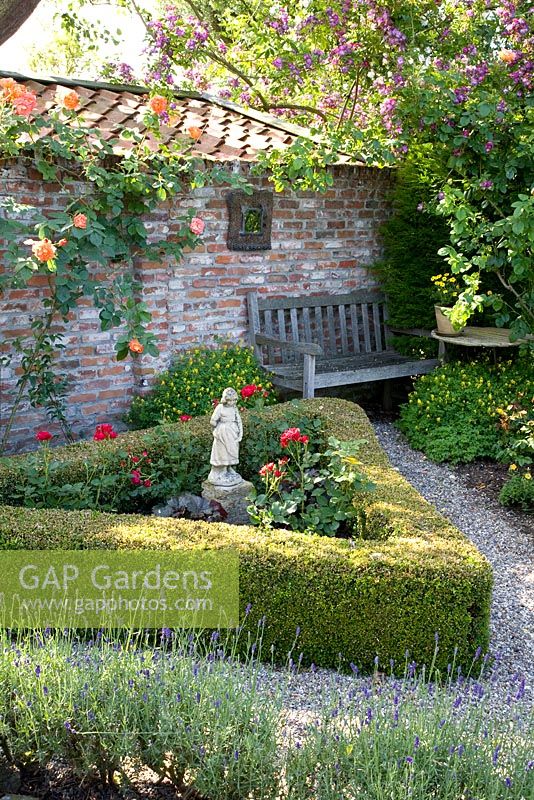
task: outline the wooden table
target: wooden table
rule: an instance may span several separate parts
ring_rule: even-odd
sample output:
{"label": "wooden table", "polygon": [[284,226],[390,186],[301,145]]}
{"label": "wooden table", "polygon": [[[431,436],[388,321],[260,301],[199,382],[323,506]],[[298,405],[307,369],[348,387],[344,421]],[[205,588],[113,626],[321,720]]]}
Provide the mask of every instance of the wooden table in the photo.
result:
{"label": "wooden table", "polygon": [[472,327],[466,326],[460,334],[456,336],[441,335],[435,328],[431,333],[431,337],[439,341],[438,358],[441,364],[447,362],[447,356],[446,345],[455,345],[465,347],[473,347],[492,348],[495,359],[497,348],[505,348],[516,347],[525,342],[524,339],[514,341],[510,341],[510,329],[487,327]]}

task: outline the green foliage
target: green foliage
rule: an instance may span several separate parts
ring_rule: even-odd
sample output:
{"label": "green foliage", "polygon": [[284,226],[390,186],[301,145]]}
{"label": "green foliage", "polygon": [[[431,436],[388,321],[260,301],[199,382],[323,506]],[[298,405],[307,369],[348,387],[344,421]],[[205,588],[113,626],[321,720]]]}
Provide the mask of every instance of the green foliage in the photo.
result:
{"label": "green foliage", "polygon": [[442,168],[432,149],[427,147],[416,149],[414,154],[395,171],[396,179],[391,195],[393,214],[383,227],[384,261],[375,267],[388,299],[389,325],[400,328],[424,328],[431,329],[435,327],[434,304],[431,277],[442,271],[443,261],[438,255],[438,249],[448,241],[447,227],[444,221],[427,210],[436,194]]}
{"label": "green foliage", "polygon": [[451,362],[418,379],[407,404],[402,407],[398,425],[413,447],[422,451],[434,461],[467,462],[484,457],[497,458],[503,443],[502,429],[499,425],[499,410],[514,402],[523,391],[527,397],[534,392],[534,371],[529,354],[514,361],[503,361],[493,364],[486,360],[465,363]]}
{"label": "green foliage", "polygon": [[504,505],[517,505],[526,510],[534,510],[534,484],[533,477],[534,455],[534,396],[530,400],[528,394],[521,392],[514,403],[503,409],[499,409],[503,445],[498,455],[500,460],[510,464],[509,471],[511,476],[501,490],[499,498]]}
{"label": "green foliage", "polygon": [[239,392],[243,387],[254,385],[269,393],[266,397],[259,391],[248,397],[242,397],[240,402],[244,408],[277,402],[271,384],[262,370],[251,348],[233,344],[225,344],[216,348],[200,347],[177,356],[169,370],[160,375],[153,390],[147,396],[134,398],[125,420],[132,429],[146,428],[164,422],[177,422],[182,415],[198,416],[209,413],[213,408],[213,402],[221,397],[223,390],[230,386]]}
{"label": "green foliage", "polygon": [[[354,541],[274,529],[266,534],[251,527],[127,515],[117,516],[96,512],[32,509],[3,506],[0,511],[0,548],[5,549],[172,549],[189,552],[232,547],[240,558],[240,606],[243,616],[249,602],[253,607],[249,617],[252,628],[266,615],[263,648],[277,660],[284,662],[295,638],[295,626],[302,628],[298,646],[304,662],[325,666],[347,666],[349,662],[371,669],[376,654],[384,665],[392,658],[403,664],[406,648],[418,663],[431,663],[435,645],[434,632],[440,632],[438,663],[444,670],[456,645],[460,664],[468,664],[476,647],[487,648],[491,582],[491,567],[474,546],[415,491],[389,464],[362,409],[342,400],[323,398],[298,403],[298,415],[321,419],[325,434],[346,442],[363,438],[367,443],[359,452],[363,471],[376,486],[365,507],[366,514],[390,527],[390,536],[379,544],[362,538]],[[96,451],[99,442],[68,446],[57,451],[71,480],[82,471],[85,458]],[[10,500],[13,484],[21,479],[22,457],[12,457],[0,463],[0,491],[5,503]],[[268,425],[286,424],[295,406],[283,403],[260,412]],[[144,447],[146,432],[130,432],[108,444],[136,452]],[[188,422],[191,431],[209,454],[210,436],[206,418]],[[163,437],[166,431],[183,431],[182,424],[156,429]],[[248,432],[249,415],[244,412],[245,440]]]}
{"label": "green foliage", "polygon": [[[360,463],[356,456],[363,441],[342,442],[331,436],[328,441],[329,448],[322,453],[309,448],[308,437],[297,428],[291,428],[296,438],[284,441],[289,431],[282,433],[281,442],[286,454],[276,462],[268,462],[259,470],[264,486],[253,496],[249,511],[252,521],[267,530],[275,527],[329,536],[360,536],[372,533],[371,525],[364,530],[360,522],[362,511],[356,499],[358,493],[372,490],[374,486],[357,467]],[[383,526],[382,535],[387,531],[387,526]]]}
{"label": "green foliage", "polygon": [[534,482],[531,471],[527,470],[525,472],[513,473],[503,486],[499,494],[499,501],[506,506],[515,506],[527,511],[534,512]]}

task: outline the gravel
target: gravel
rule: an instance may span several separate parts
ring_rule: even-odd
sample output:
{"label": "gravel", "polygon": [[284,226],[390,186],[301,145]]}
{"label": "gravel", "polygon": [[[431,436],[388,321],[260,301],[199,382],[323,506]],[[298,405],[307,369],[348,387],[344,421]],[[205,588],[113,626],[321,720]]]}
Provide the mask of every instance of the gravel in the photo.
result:
{"label": "gravel", "polygon": [[486,557],[492,566],[494,574],[494,584],[491,614],[491,653],[499,659],[498,670],[503,679],[511,679],[517,673],[525,677],[527,685],[534,686],[534,520],[530,532],[515,522],[513,515],[498,507],[490,500],[464,485],[449,467],[431,462],[422,453],[413,450],[392,423],[374,422],[375,433],[393,465],[418,491],[471,540]]}
{"label": "gravel", "polygon": [[[492,707],[505,711],[508,706],[507,694],[514,697],[523,678],[526,685],[524,701],[529,705],[534,700],[534,524],[530,530],[517,524],[514,515],[466,485],[449,467],[431,462],[421,453],[413,450],[391,422],[373,422],[376,435],[394,467],[432,504],[470,539],[488,559],[494,571],[494,585],[491,615],[491,654],[495,659],[492,682],[498,685],[500,691],[492,692]],[[333,693],[345,696],[365,679],[342,674],[334,670],[320,669],[313,672],[306,670],[289,675],[287,670],[263,667],[263,677],[266,685],[271,687],[283,685],[288,726],[297,736],[321,706],[321,697]]]}

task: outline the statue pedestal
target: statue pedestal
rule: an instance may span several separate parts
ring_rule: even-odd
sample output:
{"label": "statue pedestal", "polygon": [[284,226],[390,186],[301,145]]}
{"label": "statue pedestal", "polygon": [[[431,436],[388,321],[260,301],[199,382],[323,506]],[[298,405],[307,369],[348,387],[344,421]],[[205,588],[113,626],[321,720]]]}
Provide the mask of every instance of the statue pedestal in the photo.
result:
{"label": "statue pedestal", "polygon": [[216,485],[207,480],[202,483],[202,497],[208,500],[215,500],[219,502],[227,512],[229,517],[224,521],[230,524],[249,524],[249,517],[247,511],[249,503],[247,498],[253,488],[253,484],[244,480],[237,484],[228,486],[220,485]]}

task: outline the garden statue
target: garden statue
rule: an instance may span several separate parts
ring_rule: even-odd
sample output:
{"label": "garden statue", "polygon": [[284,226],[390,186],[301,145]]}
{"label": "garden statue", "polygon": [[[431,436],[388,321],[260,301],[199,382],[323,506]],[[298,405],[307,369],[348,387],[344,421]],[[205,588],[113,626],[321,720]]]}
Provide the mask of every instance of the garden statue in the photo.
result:
{"label": "garden statue", "polygon": [[210,420],[213,431],[213,442],[210,461],[212,467],[207,480],[213,485],[227,487],[234,486],[243,482],[243,478],[232,468],[239,463],[239,445],[243,436],[243,428],[241,418],[237,408],[238,394],[233,388],[227,388],[223,391],[220,403],[216,407]]}

